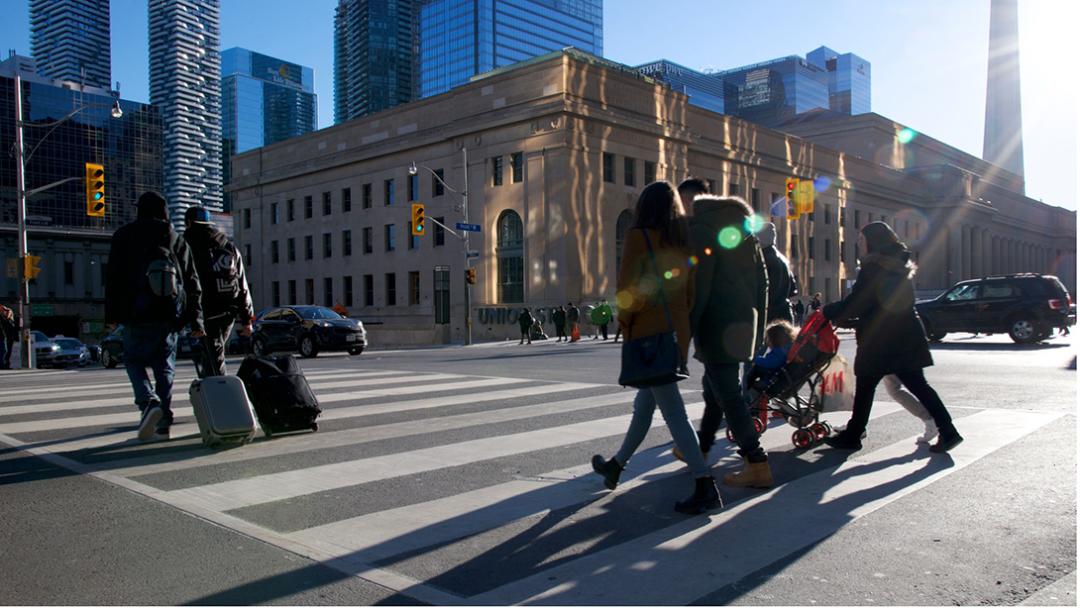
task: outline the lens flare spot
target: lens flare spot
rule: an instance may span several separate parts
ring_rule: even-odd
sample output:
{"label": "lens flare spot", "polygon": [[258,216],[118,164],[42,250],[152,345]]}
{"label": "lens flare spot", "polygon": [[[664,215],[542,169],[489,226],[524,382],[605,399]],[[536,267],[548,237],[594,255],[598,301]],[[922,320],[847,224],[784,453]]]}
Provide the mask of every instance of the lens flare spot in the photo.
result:
{"label": "lens flare spot", "polygon": [[623,309],[631,308],[634,298],[632,294],[628,290],[618,291],[615,298],[617,307]]}
{"label": "lens flare spot", "polygon": [[904,128],[898,133],[897,138],[900,144],[907,144],[914,140],[918,134],[916,131],[910,128]]}
{"label": "lens flare spot", "polygon": [[753,214],[745,220],[744,225],[747,231],[751,233],[758,233],[763,227],[766,222],[764,218],[757,214]]}
{"label": "lens flare spot", "polygon": [[722,229],[718,235],[717,239],[720,246],[726,249],[733,249],[739,245],[742,240],[742,234],[739,229],[732,226],[729,226]]}
{"label": "lens flare spot", "polygon": [[669,280],[673,278],[673,272],[669,270],[670,271],[665,271],[664,276],[665,279]]}
{"label": "lens flare spot", "polygon": [[829,177],[823,176],[817,176],[813,181],[814,188],[816,192],[821,193],[825,192],[832,185],[832,181]]}
{"label": "lens flare spot", "polygon": [[672,269],[668,272],[672,275],[672,278],[678,278],[681,274],[681,269],[677,267],[676,267]]}
{"label": "lens flare spot", "polygon": [[688,262],[689,266],[696,266],[699,262],[699,260],[697,256],[693,255],[689,258]]}
{"label": "lens flare spot", "polygon": [[712,254],[712,249],[707,247],[704,250],[705,255],[707,256],[711,256]]}

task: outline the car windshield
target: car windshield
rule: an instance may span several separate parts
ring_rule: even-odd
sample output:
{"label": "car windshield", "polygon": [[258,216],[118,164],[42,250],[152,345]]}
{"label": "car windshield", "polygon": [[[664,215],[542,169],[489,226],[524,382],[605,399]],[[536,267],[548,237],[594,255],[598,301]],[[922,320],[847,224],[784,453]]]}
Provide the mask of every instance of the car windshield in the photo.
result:
{"label": "car windshield", "polygon": [[328,308],[322,307],[298,307],[294,309],[304,320],[323,320],[342,319],[341,315]]}
{"label": "car windshield", "polygon": [[76,349],[80,348],[81,344],[78,340],[72,339],[57,339],[53,341],[64,349]]}
{"label": "car windshield", "polygon": [[48,337],[40,331],[32,331],[32,336],[34,341],[49,341]]}

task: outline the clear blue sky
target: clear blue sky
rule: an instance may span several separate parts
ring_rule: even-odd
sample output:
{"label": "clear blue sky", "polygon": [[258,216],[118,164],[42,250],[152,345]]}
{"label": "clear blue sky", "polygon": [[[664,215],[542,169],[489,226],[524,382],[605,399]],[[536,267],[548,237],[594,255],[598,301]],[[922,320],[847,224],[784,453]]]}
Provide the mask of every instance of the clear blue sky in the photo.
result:
{"label": "clear blue sky", "polygon": [[[605,0],[604,44],[606,58],[633,65],[664,57],[692,68],[728,68],[786,55],[803,54],[821,45],[860,55],[872,63],[872,110],[977,156],[981,156],[990,0]],[[1080,0],[1020,0],[1021,69],[1025,159],[1028,196],[1075,210],[1078,185],[1077,107],[1080,103],[1076,59],[1080,56],[1075,29],[1080,20]],[[240,46],[314,68],[320,125],[329,127],[333,120],[333,12],[337,0],[222,0],[222,48]],[[121,82],[124,99],[148,100],[146,0],[111,0],[113,79]],[[29,55],[27,0],[0,0],[6,14],[0,25],[2,46]]]}

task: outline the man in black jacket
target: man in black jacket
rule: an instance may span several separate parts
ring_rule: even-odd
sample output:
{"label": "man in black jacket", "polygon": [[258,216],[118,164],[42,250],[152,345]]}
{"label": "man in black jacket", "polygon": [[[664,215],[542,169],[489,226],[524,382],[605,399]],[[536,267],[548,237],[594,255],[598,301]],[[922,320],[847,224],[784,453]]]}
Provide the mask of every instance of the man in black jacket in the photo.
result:
{"label": "man in black jacket", "polygon": [[[205,336],[200,302],[201,290],[195,264],[187,245],[169,224],[166,201],[159,193],[147,192],[137,200],[137,219],[117,230],[112,239],[107,271],[105,319],[110,325],[123,324],[123,359],[135,396],[135,402],[142,414],[138,434],[139,440],[168,439],[173,417],[171,401],[178,331],[188,325],[194,337]],[[149,366],[155,378],[153,387],[147,372]]]}
{"label": "man in black jacket", "polygon": [[0,369],[11,369],[10,359],[12,355],[13,345],[17,338],[18,328],[13,309],[0,304]]}
{"label": "man in black jacket", "polygon": [[190,248],[200,280],[202,291],[201,302],[206,329],[206,339],[212,360],[205,363],[213,366],[209,370],[199,367],[200,375],[225,375],[225,354],[226,344],[235,321],[240,327],[238,334],[250,337],[254,313],[241,254],[224,232],[212,224],[209,212],[203,206],[189,207],[185,213],[185,227],[184,240]]}
{"label": "man in black jacket", "polygon": [[772,222],[766,222],[757,234],[762,250],[768,277],[768,291],[767,322],[782,320],[790,323],[794,323],[794,317],[789,299],[797,294],[794,278],[787,258],[775,248],[776,228]]}

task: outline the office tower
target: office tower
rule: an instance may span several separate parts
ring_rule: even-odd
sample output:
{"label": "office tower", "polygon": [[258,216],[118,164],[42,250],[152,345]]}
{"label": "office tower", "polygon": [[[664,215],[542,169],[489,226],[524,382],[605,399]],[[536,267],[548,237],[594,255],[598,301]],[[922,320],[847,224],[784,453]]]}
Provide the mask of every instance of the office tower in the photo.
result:
{"label": "office tower", "polygon": [[689,96],[690,103],[721,114],[725,112],[725,83],[720,79],[715,78],[708,74],[694,70],[667,60],[660,60],[651,63],[639,66],[635,68],[641,74],[666,83],[674,90],[684,93]]}
{"label": "office tower", "polygon": [[807,62],[825,70],[828,75],[829,109],[844,114],[853,115],[871,112],[871,75],[869,62],[851,53],[842,54],[823,46],[807,54]]}
{"label": "office tower", "polygon": [[107,89],[111,88],[110,13],[110,0],[31,0],[29,7],[31,31],[31,52],[42,75],[48,78],[82,83],[89,86]]}
{"label": "office tower", "polygon": [[164,190],[174,225],[182,226],[182,214],[189,206],[201,204],[219,212],[223,207],[221,164],[221,92],[219,0],[148,0],[150,101],[161,111],[164,142],[163,156]]}
{"label": "office tower", "polygon": [[313,69],[235,46],[222,52],[222,135],[223,183],[230,183],[230,157],[235,154],[317,130],[317,100],[313,87]]}
{"label": "office tower", "polygon": [[426,0],[419,11],[419,95],[425,97],[440,94],[468,81],[473,76],[570,46],[597,56],[603,56],[603,13],[602,0]]}
{"label": "office tower", "polygon": [[335,13],[334,52],[334,88],[335,124],[415,100],[417,90],[416,21],[419,0],[340,0]]}
{"label": "office tower", "polygon": [[1018,29],[1016,0],[991,0],[991,7],[985,119],[983,159],[1022,178],[1024,174]]}

